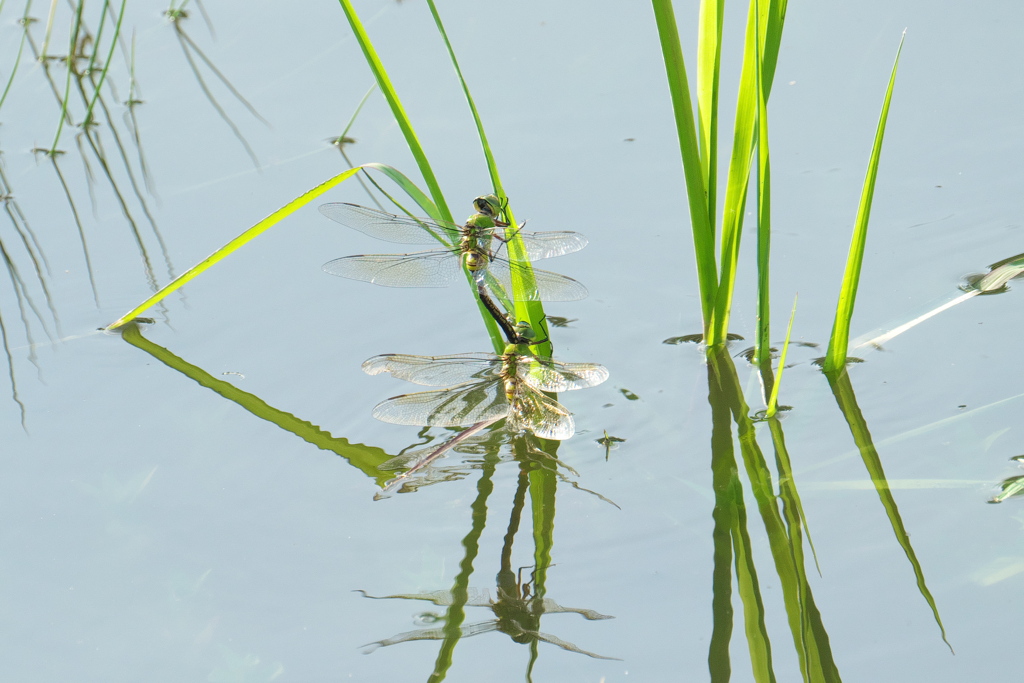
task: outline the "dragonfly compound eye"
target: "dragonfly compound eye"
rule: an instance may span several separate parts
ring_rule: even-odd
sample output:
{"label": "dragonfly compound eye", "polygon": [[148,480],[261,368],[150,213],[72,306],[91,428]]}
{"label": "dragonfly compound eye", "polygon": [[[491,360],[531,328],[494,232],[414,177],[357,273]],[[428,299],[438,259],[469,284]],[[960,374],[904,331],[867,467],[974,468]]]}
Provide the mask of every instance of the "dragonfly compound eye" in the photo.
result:
{"label": "dragonfly compound eye", "polygon": [[500,200],[493,194],[479,196],[473,200],[474,208],[480,213],[493,218],[498,216],[502,208]]}
{"label": "dragonfly compound eye", "polygon": [[536,336],[534,330],[528,322],[524,321],[521,321],[516,324],[515,329],[518,336],[524,339],[533,340]]}

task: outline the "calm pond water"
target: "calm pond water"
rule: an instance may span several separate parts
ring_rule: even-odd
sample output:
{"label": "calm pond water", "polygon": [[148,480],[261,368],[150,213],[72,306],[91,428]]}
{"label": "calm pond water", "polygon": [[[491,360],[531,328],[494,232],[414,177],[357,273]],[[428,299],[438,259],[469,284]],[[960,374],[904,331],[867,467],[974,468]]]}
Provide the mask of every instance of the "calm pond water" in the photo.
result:
{"label": "calm pond water", "polygon": [[[1024,513],[1018,500],[988,505],[1001,480],[1024,473],[1010,458],[1021,453],[1020,290],[965,301],[862,356],[845,384],[832,386],[809,362],[822,349],[792,348],[780,400],[793,409],[774,427],[745,420],[762,406],[755,374],[742,358],[706,360],[696,347],[661,342],[700,330],[695,270],[675,135],[651,8],[645,3],[446,3],[440,8],[482,115],[517,216],[533,230],[578,230],[591,240],[585,251],[541,264],[586,283],[589,299],[544,307],[574,322],[553,332],[558,359],[604,363],[612,375],[602,386],[558,397],[575,414],[577,434],[556,449],[562,465],[493,437],[439,462],[434,484],[377,501],[384,459],[449,434],[373,421],[372,405],[412,385],[360,372],[360,362],[378,353],[447,354],[491,349],[468,288],[394,290],[326,276],[322,263],[347,254],[402,251],[328,221],[309,205],[148,312],[157,322],[125,337],[97,332],[164,283],[278,207],[348,166],[326,139],[340,134],[372,81],[339,6],[324,2],[287,15],[237,1],[207,4],[209,27],[193,4],[178,29],[152,7],[129,6],[105,94],[97,149],[65,125],[56,166],[32,149],[52,146],[67,72],[60,60],[43,69],[26,44],[0,118],[5,217],[0,229],[10,286],[0,286],[0,313],[9,367],[2,410],[0,679],[25,681],[425,681],[581,681],[768,680],[811,680],[956,682],[1013,678],[1024,573]],[[774,325],[781,339],[794,293],[801,293],[794,338],[826,343],[874,127],[900,34],[908,28],[882,159],[853,335],[900,324],[955,296],[962,278],[1024,250],[1020,218],[1023,6],[888,1],[791,6],[772,97]],[[471,120],[423,2],[357,2],[457,217],[489,186]],[[350,132],[353,162],[386,162],[412,175],[415,166],[381,97],[373,95]],[[754,324],[753,259],[748,231],[731,330],[751,339]],[[0,13],[0,74],[7,82],[24,33],[9,2]],[[692,68],[697,3],[676,3],[680,29]],[[49,55],[66,55],[71,12],[59,5]],[[323,199],[368,204],[366,192],[350,181]],[[738,50],[745,7],[728,15],[729,48]],[[229,91],[212,66],[251,104],[259,119]],[[735,83],[723,85],[723,111],[731,111]],[[734,80],[739,58],[730,51],[723,66]],[[596,441],[606,434],[625,440],[609,450]],[[30,30],[37,49],[46,35],[42,22]],[[94,33],[99,5],[82,16]]]}

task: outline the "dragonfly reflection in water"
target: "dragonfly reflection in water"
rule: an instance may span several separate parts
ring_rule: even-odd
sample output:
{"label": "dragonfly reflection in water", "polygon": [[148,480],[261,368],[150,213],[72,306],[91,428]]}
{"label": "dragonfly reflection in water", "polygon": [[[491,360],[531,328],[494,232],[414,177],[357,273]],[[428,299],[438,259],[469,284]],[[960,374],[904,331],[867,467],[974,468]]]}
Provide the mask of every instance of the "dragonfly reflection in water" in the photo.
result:
{"label": "dragonfly reflection in water", "polygon": [[[484,633],[498,631],[507,634],[516,642],[524,644],[540,641],[555,645],[565,650],[599,659],[614,660],[618,658],[601,655],[580,648],[568,641],[539,631],[540,616],[559,613],[575,613],[590,621],[614,618],[589,609],[564,607],[553,600],[533,595],[529,583],[523,583],[520,576],[518,582],[513,581],[512,586],[498,585],[497,590],[498,600],[492,599],[488,590],[469,588],[464,606],[491,608],[496,618],[475,623],[463,624],[458,627],[462,637],[469,637]],[[407,632],[365,645],[367,654],[378,648],[416,640],[443,640],[450,637],[449,630],[443,626]],[[402,599],[427,601],[439,606],[448,607],[459,601],[450,590],[440,590],[423,593],[374,596],[357,589],[367,599]],[[443,615],[423,614],[419,617],[425,621],[444,621]]]}
{"label": "dragonfly reflection in water", "polygon": [[[586,298],[587,290],[581,283],[563,275],[533,268],[525,261],[512,260],[496,255],[492,247],[495,240],[501,243],[507,241],[503,235],[505,225],[496,219],[501,206],[496,196],[488,195],[473,200],[478,211],[463,226],[431,219],[396,215],[348,203],[329,203],[319,207],[320,212],[335,221],[381,240],[406,244],[435,244],[438,240],[449,246],[444,249],[403,254],[358,255],[339,258],[326,263],[322,268],[329,274],[391,287],[447,287],[460,272],[463,262],[479,283],[498,284],[506,293],[511,292],[513,277],[526,284],[522,301],[572,301]],[[522,239],[526,256],[531,261],[576,252],[587,245],[584,235],[570,231],[532,232],[517,230],[516,235]]]}
{"label": "dragonfly reflection in water", "polygon": [[515,345],[509,344],[501,356],[488,353],[470,353],[434,357],[398,354],[386,354],[373,357],[362,364],[363,370],[372,375],[388,372],[398,378],[428,386],[450,386],[445,389],[400,395],[381,402],[373,410],[373,417],[389,423],[424,426],[463,426],[505,417],[508,429],[513,432],[529,431],[543,438],[561,440],[570,438],[576,431],[571,413],[557,402],[541,393],[574,390],[598,385],[608,378],[608,371],[602,365],[591,363],[560,363],[549,358],[518,354]]}

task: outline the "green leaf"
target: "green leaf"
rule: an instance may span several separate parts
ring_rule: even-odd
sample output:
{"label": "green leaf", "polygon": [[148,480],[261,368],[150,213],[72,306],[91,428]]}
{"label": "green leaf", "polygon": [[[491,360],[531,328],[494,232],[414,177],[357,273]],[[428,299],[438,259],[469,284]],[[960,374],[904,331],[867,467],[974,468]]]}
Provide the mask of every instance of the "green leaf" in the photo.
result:
{"label": "green leaf", "polygon": [[887,118],[896,77],[900,54],[905,36],[905,31],[899,45],[886,92],[866,173],[838,303],[833,327],[823,367],[825,373],[837,373],[845,368],[849,342],[849,333],[864,255],[870,213]]}
{"label": "green leaf", "polygon": [[[726,342],[739,254],[745,203],[757,132],[757,112],[759,98],[769,99],[785,16],[786,3],[751,0],[749,8],[743,61],[734,127],[733,143],[727,179],[721,233],[719,280],[713,314],[712,329],[707,342],[709,346]],[[760,88],[757,82],[760,76]]]}
{"label": "green leaf", "polygon": [[373,74],[381,91],[385,98],[415,160],[429,192],[440,213],[440,218],[447,221],[452,221],[452,217],[425,153],[419,142],[411,123],[383,65],[378,56],[367,34],[349,0],[338,0],[351,26],[353,34],[364,54],[365,59]]}
{"label": "green leaf", "polygon": [[714,228],[708,209],[708,197],[704,179],[704,172],[694,120],[693,109],[678,32],[671,0],[652,0],[672,103],[685,179],[696,260],[706,342],[708,333],[718,286],[715,265]]}
{"label": "green leaf", "polygon": [[[339,174],[303,194],[269,215],[184,272],[133,309],[106,327],[108,331],[122,326],[147,310],[190,281],[299,209],[356,174],[363,167],[355,167]],[[365,165],[379,168],[384,165],[376,164],[372,165]]]}

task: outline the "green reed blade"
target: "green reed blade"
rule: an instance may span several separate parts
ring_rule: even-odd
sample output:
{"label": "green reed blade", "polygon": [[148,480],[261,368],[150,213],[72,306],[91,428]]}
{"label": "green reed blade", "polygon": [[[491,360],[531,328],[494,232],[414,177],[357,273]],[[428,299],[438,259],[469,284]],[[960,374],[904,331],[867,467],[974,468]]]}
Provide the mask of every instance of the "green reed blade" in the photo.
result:
{"label": "green reed blade", "polygon": [[429,192],[440,212],[442,219],[451,222],[452,216],[428,160],[386,71],[356,13],[349,0],[338,0],[348,20],[354,36],[362,49],[365,59],[372,72],[381,91],[385,98],[415,160]]}
{"label": "green reed blade", "polygon": [[715,230],[715,217],[717,209],[718,137],[718,109],[724,0],[701,0],[699,23],[697,73],[697,91],[701,165],[707,197],[708,215],[713,235]]}
{"label": "green reed blade", "polygon": [[768,402],[765,417],[770,418],[775,416],[777,412],[777,403],[779,390],[791,336],[797,305],[798,295],[795,295],[784,344],[780,356],[778,371],[775,377],[770,397]]}
{"label": "green reed blade", "polygon": [[[233,239],[216,251],[178,276],[136,307],[106,327],[108,331],[119,327],[138,316],[176,290],[288,216],[315,199],[359,172],[363,165],[344,171],[303,194],[272,213]],[[373,166],[378,168],[382,166],[378,164]]]}
{"label": "green reed blade", "polygon": [[[719,280],[714,308],[712,329],[708,343],[722,343],[726,341],[738,261],[744,209],[756,134],[758,101],[762,93],[766,103],[769,98],[782,34],[787,2],[760,2],[751,0],[745,37],[744,55],[735,117],[733,144],[727,178],[720,244],[720,259]],[[761,87],[756,84],[760,73]]]}
{"label": "green reed blade", "polygon": [[835,319],[823,367],[825,373],[835,373],[845,367],[849,342],[849,332],[864,254],[870,212],[877,174],[885,127],[896,77],[900,54],[905,36],[904,30],[892,69],[881,112],[863,186],[845,271],[837,307]]}
{"label": "green reed blade", "polygon": [[[501,200],[507,199],[493,153],[485,132],[481,118],[435,4],[432,0],[426,0],[438,31],[442,38],[471,112],[478,134],[482,151],[489,171],[494,193]],[[528,322],[537,334],[537,338],[548,338],[548,328],[542,303],[538,301],[526,301],[526,293],[532,284],[523,281],[519,271],[514,271],[512,275],[512,283],[515,314],[516,320]],[[507,243],[510,256],[515,260],[524,264],[529,263],[511,207],[506,204],[505,213],[509,227],[506,231],[506,236],[511,236]],[[502,348],[503,342],[489,314],[481,310],[497,349]],[[551,343],[547,341],[534,347],[535,352],[541,355],[550,355],[552,350]],[[467,273],[471,287],[474,286],[473,278]],[[478,306],[483,307],[482,303],[478,300]]]}
{"label": "green reed blade", "polygon": [[714,341],[708,338],[718,284],[715,262],[714,229],[709,213],[699,143],[695,127],[693,109],[676,22],[671,0],[652,0],[671,98],[685,180],[694,245],[706,342]]}
{"label": "green reed blade", "polygon": [[[771,236],[770,207],[771,185],[767,103],[763,74],[764,64],[760,41],[755,41],[756,55],[755,82],[757,105],[757,123],[758,179],[756,196],[758,207],[757,233],[758,237],[757,249],[758,293],[757,324],[754,363],[759,366],[771,362],[770,337],[770,248]],[[768,0],[758,0],[759,9],[755,14],[757,34],[760,34],[760,7],[767,4]],[[771,394],[777,395],[778,381],[774,381]]]}

